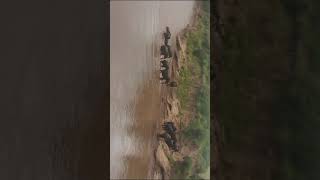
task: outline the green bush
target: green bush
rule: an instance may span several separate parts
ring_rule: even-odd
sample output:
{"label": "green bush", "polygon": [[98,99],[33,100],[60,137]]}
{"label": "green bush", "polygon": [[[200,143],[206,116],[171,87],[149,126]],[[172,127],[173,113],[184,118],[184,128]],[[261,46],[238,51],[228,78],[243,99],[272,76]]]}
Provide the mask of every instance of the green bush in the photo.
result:
{"label": "green bush", "polygon": [[184,68],[180,71],[179,84],[179,85],[177,89],[177,95],[179,100],[183,110],[184,108],[185,110],[186,105],[189,101],[189,95],[190,87],[192,82],[191,81],[191,73],[188,69]]}
{"label": "green bush", "polygon": [[210,80],[210,45],[209,36],[210,32],[209,25],[210,27],[209,10],[209,1],[204,1],[202,5],[203,10],[204,10],[202,18],[200,20],[196,31],[192,31],[187,34],[187,51],[188,64],[181,69],[179,79],[178,78],[179,84],[177,91],[177,95],[181,103],[182,109],[186,110],[186,105],[190,103],[190,91],[194,82],[191,80],[200,80],[200,86],[197,90],[195,95],[196,105],[196,113],[195,117],[186,128],[182,130],[182,136],[184,140],[191,142],[197,145],[199,149],[199,152],[196,157],[195,167],[192,170],[192,161],[190,157],[188,157],[182,162],[176,162],[173,167],[174,173],[174,177],[182,179],[202,179],[199,174],[204,172],[208,169],[210,162],[210,90],[209,86]]}
{"label": "green bush", "polygon": [[185,179],[188,177],[192,169],[192,160],[191,158],[187,156],[187,158],[186,156],[182,162],[179,161],[174,163],[173,170],[174,168],[174,178]]}
{"label": "green bush", "polygon": [[194,120],[190,122],[189,126],[182,131],[183,137],[185,137],[185,139],[191,140],[196,143],[200,138],[201,137],[203,136],[202,129],[200,122],[201,121]]}

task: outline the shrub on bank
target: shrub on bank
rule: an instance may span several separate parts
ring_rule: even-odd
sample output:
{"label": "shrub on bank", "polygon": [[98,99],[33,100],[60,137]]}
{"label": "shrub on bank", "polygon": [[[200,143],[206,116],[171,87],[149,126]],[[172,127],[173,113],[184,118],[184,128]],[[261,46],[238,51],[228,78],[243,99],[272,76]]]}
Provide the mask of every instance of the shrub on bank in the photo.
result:
{"label": "shrub on bank", "polygon": [[179,76],[179,85],[177,89],[177,95],[180,101],[182,110],[188,110],[186,105],[190,104],[190,91],[196,83],[195,103],[196,103],[195,119],[191,120],[189,125],[184,129],[182,131],[182,138],[186,141],[191,142],[197,146],[198,153],[193,162],[189,156],[182,162],[175,162],[173,168],[173,177],[183,179],[202,179],[200,175],[208,170],[210,161],[210,102],[209,104],[210,96],[210,90],[209,86],[210,80],[210,53],[209,36],[210,32],[209,25],[209,12],[208,14],[209,1],[204,1],[201,8],[204,8],[195,31],[191,31],[187,33],[187,56],[188,60],[181,70]]}
{"label": "shrub on bank", "polygon": [[186,156],[182,162],[178,161],[174,163],[173,169],[176,171],[174,171],[175,175],[174,173],[174,178],[182,179],[186,179],[189,175],[191,171],[192,167],[192,160],[191,158],[187,156],[187,158]]}

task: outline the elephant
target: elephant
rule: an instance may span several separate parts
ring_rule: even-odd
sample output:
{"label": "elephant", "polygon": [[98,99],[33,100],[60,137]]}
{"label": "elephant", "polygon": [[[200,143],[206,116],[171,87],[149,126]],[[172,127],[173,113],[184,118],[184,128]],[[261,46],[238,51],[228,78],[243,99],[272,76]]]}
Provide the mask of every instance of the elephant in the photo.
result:
{"label": "elephant", "polygon": [[160,60],[161,66],[162,67],[166,68],[164,69],[167,70],[169,69],[169,65],[167,61],[166,60],[162,60],[161,62]]}
{"label": "elephant", "polygon": [[161,80],[165,80],[166,85],[167,84],[170,82],[169,71],[168,73],[169,69],[164,69],[166,70],[160,70],[160,71],[162,75],[163,76],[159,79]]}
{"label": "elephant", "polygon": [[162,45],[160,48],[160,53],[162,54],[159,54],[164,56],[164,58],[171,58],[172,57],[172,53],[171,48],[169,45]]}
{"label": "elephant", "polygon": [[167,133],[162,133],[164,134],[160,134],[159,137],[163,138],[165,141],[165,142],[169,148],[170,149],[171,149],[177,152],[179,150],[177,145],[176,140],[172,139],[170,135]]}
{"label": "elephant", "polygon": [[174,133],[176,130],[176,128],[172,122],[165,122],[162,126],[164,130],[165,130],[169,133]]}
{"label": "elephant", "polygon": [[166,30],[163,35],[164,35],[165,40],[166,39],[170,39],[171,38],[171,34],[168,26],[167,25]]}

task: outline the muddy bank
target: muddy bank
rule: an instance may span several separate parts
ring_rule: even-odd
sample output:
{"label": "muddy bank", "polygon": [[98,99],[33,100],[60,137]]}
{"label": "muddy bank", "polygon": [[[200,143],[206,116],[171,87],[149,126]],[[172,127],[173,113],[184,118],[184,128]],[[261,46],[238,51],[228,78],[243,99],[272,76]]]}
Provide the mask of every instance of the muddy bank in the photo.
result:
{"label": "muddy bank", "polygon": [[126,165],[126,178],[131,179],[141,179],[141,177],[147,177],[149,173],[150,167],[153,163],[151,158],[145,158],[147,157],[151,157],[153,152],[154,142],[155,136],[154,132],[156,128],[154,121],[154,119],[159,119],[159,115],[160,113],[159,108],[160,104],[159,93],[159,87],[158,83],[153,80],[156,78],[152,78],[152,79],[144,83],[131,106],[135,108],[133,114],[135,121],[132,126],[127,129],[128,136],[129,136],[135,139],[135,152],[124,157]]}

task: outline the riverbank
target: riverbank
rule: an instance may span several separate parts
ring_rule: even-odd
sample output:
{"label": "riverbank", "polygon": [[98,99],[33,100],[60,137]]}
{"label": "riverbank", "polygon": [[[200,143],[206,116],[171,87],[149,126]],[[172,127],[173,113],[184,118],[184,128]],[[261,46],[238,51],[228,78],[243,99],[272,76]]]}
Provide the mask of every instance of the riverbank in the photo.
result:
{"label": "riverbank", "polygon": [[161,125],[166,120],[172,121],[177,127],[177,137],[180,148],[180,152],[174,152],[170,151],[167,145],[160,139],[157,140],[157,144],[154,153],[156,165],[154,168],[153,177],[155,179],[196,178],[209,178],[209,170],[210,135],[209,101],[209,56],[210,52],[209,45],[209,4],[203,4],[200,2],[196,2],[193,15],[190,24],[180,32],[172,40],[175,46],[173,59],[170,66],[170,78],[178,82],[178,87],[174,89],[166,86],[161,86],[161,103],[160,107],[161,111],[161,115],[156,134],[162,133]]}

